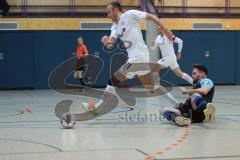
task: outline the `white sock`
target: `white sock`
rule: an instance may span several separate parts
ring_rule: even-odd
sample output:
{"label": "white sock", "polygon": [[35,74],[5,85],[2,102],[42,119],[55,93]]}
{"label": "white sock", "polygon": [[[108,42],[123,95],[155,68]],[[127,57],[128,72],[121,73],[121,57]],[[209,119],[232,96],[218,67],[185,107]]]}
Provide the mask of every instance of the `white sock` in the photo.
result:
{"label": "white sock", "polygon": [[115,87],[110,85],[107,85],[104,92],[107,92],[112,94],[115,95],[116,91]]}
{"label": "white sock", "polygon": [[159,74],[156,72],[153,73],[155,84],[156,88],[158,86],[160,86],[160,80],[159,82],[160,78],[159,80]]}
{"label": "white sock", "polygon": [[[104,91],[104,94],[106,94],[106,92],[110,93],[114,95],[116,95],[116,92],[115,87],[111,86],[112,85],[107,85],[107,86]],[[95,108],[96,108],[103,104],[103,102],[104,102],[108,101],[106,99],[102,99],[106,96],[103,95],[102,97],[98,102],[98,103],[95,104]]]}
{"label": "white sock", "polygon": [[184,73],[183,74],[181,78],[185,80],[191,84],[193,84],[193,80],[188,74]]}
{"label": "white sock", "polygon": [[175,106],[175,105],[180,103],[177,99],[173,97],[170,93],[167,93],[163,96],[167,99]]}
{"label": "white sock", "polygon": [[104,101],[101,99],[95,104],[95,108],[98,108]]}

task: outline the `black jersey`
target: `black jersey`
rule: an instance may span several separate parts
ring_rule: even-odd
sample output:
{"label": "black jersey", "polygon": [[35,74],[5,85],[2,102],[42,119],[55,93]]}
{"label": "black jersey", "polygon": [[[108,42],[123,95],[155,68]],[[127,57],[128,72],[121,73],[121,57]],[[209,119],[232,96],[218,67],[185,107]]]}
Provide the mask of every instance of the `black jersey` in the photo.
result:
{"label": "black jersey", "polygon": [[215,87],[213,82],[209,79],[207,78],[203,78],[205,79],[202,79],[195,84],[193,85],[193,89],[196,89],[204,87],[207,85],[209,89],[209,93],[208,91],[207,95],[201,95],[202,97],[208,100],[208,102],[212,102],[212,101],[214,94]]}

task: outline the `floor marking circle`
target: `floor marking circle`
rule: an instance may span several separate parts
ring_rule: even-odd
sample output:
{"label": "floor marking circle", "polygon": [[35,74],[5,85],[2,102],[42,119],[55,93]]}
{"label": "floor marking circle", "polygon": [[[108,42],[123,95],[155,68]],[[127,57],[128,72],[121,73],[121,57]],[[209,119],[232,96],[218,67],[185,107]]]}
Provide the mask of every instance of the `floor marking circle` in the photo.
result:
{"label": "floor marking circle", "polygon": [[184,130],[182,134],[181,136],[180,134],[180,136],[175,142],[161,150],[152,155],[148,155],[144,160],[153,160],[155,156],[157,156],[158,154],[158,156],[163,154],[177,147],[177,146],[188,138],[190,134],[190,128],[191,127],[188,126],[184,127]]}

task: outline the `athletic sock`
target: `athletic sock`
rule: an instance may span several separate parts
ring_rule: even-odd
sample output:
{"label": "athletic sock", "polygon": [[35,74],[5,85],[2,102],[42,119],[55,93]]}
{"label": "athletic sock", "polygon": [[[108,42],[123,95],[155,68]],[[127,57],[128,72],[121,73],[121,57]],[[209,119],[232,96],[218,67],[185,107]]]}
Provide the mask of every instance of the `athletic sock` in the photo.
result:
{"label": "athletic sock", "polygon": [[156,72],[153,73],[155,84],[156,87],[160,86],[160,80],[159,82],[160,78],[159,80],[159,74]]}
{"label": "athletic sock", "polygon": [[97,108],[106,103],[110,100],[113,95],[116,96],[116,91],[115,87],[111,86],[112,85],[107,85],[107,86],[104,91],[104,93],[100,100],[99,99],[98,103],[95,104],[96,109]]}
{"label": "athletic sock", "polygon": [[164,111],[162,115],[163,115],[163,117],[167,119],[169,121],[174,121],[175,123],[175,119],[177,116],[178,115],[174,112],[167,110],[165,111]]}
{"label": "athletic sock", "polygon": [[206,110],[206,106],[208,102],[205,100],[200,96],[196,96],[195,100],[194,98],[194,103],[196,104],[197,108],[203,111],[205,108]]}
{"label": "athletic sock", "polygon": [[191,84],[193,84],[193,80],[188,74],[184,73],[183,74],[181,78],[185,80]]}
{"label": "athletic sock", "polygon": [[169,93],[167,93],[163,96],[167,99],[175,106],[181,103]]}

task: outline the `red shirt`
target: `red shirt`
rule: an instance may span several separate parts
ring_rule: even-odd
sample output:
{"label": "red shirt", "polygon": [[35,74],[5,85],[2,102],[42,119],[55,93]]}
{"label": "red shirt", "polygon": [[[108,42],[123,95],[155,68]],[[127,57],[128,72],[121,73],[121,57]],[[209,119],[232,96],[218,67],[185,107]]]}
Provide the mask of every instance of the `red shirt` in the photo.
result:
{"label": "red shirt", "polygon": [[86,46],[83,44],[77,46],[76,56],[79,57],[83,56],[83,55],[87,54],[88,50]]}

